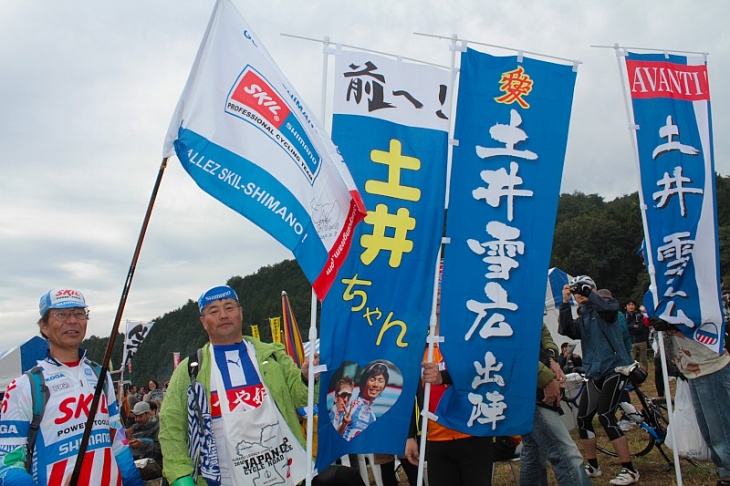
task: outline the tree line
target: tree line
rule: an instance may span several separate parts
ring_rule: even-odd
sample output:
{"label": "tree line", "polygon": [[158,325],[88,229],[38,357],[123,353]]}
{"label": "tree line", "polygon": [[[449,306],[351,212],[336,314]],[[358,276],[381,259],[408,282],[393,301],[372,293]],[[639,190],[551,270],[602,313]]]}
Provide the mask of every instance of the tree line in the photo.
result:
{"label": "tree line", "polygon": [[[639,254],[643,237],[642,220],[637,192],[607,202],[600,195],[576,193],[560,195],[550,266],[559,268],[572,275],[586,274],[592,277],[600,288],[609,288],[622,305],[630,298],[640,303],[649,285],[649,278]],[[295,260],[286,260],[276,264],[263,267],[252,275],[232,277],[227,283],[236,290],[243,308],[244,333],[249,334],[251,324],[258,325],[262,340],[271,342],[272,338],[268,318],[282,316],[281,291],[287,291],[302,337],[306,342],[310,321],[311,287]],[[207,335],[200,324],[197,302],[189,300],[179,308],[153,319],[154,325],[133,359],[131,378],[135,384],[146,384],[150,378],[162,382],[170,378],[173,369],[173,352],[181,352],[181,359],[193,353],[207,341]],[[730,178],[717,175],[716,180],[720,253],[720,275],[727,276],[730,272]],[[109,337],[91,336],[82,343],[92,360],[102,362]],[[124,338],[121,333],[116,340],[110,368],[118,367],[121,360]]]}

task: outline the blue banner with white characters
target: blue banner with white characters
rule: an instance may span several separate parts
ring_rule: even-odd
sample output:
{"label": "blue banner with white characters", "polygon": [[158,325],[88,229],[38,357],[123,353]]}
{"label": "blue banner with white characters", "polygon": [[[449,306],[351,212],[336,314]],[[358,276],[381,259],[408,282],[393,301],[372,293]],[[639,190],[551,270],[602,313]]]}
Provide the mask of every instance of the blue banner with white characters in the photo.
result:
{"label": "blue banner with white characters", "polygon": [[317,466],[320,470],[341,456],[350,453],[404,453],[430,318],[436,265],[443,227],[449,119],[445,105],[450,72],[434,67],[400,62],[368,53],[337,51],[333,137],[365,201],[367,216],[355,231],[350,254],[322,305],[320,335],[320,356],[328,371],[320,376]]}
{"label": "blue banner with white characters", "polygon": [[652,287],[654,314],[677,326],[689,337],[718,352],[724,350],[724,330],[721,296],[717,220],[709,83],[706,62],[703,56],[690,56],[626,53],[625,59],[629,90],[632,100],[640,173],[640,191],[646,209],[644,223],[647,269],[655,275]]}
{"label": "blue banner with white characters", "polygon": [[451,241],[446,247],[443,267],[440,332],[444,339],[441,348],[454,385],[448,388],[435,411],[440,424],[476,436],[497,436],[531,432],[536,398],[537,368],[546,285],[576,74],[574,67],[514,56],[495,57],[469,49],[462,54],[455,126],[455,137],[446,232]]}

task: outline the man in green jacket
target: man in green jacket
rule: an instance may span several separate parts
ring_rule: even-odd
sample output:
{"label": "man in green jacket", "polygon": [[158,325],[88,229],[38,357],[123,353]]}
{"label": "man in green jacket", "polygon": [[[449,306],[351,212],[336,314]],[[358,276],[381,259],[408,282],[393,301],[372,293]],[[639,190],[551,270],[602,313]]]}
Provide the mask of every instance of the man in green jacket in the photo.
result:
{"label": "man in green jacket", "polygon": [[229,484],[253,484],[260,477],[281,476],[281,484],[295,484],[303,478],[306,471],[306,457],[303,438],[295,409],[307,405],[308,360],[300,369],[286,353],[282,344],[263,343],[255,338],[242,335],[242,310],[235,291],[226,285],[207,290],[199,299],[200,320],[210,339],[196,357],[197,365],[188,365],[189,358],[180,363],[171,378],[160,414],[160,440],[164,461],[163,474],[173,486]]}

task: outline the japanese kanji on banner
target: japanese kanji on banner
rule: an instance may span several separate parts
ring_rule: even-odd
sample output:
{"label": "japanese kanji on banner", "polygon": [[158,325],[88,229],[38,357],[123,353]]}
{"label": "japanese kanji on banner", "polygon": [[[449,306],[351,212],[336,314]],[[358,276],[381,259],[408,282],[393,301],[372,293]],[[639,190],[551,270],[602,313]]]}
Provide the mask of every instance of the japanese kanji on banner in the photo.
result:
{"label": "japanese kanji on banner", "polygon": [[351,251],[322,307],[320,353],[329,370],[320,377],[317,467],[321,469],[343,454],[377,452],[399,454],[403,452],[425,345],[432,300],[435,269],[442,232],[449,122],[445,105],[451,73],[444,69],[392,60],[374,54],[338,51],[336,57],[333,138],[344,157],[368,208],[367,215],[354,234]]}
{"label": "japanese kanji on banner", "polygon": [[364,215],[364,206],[341,156],[309,109],[273,61],[261,42],[229,0],[218,0],[187,83],[170,124],[163,151],[165,158],[176,153],[183,167],[200,188],[262,228],[293,253],[320,300],[324,298],[348,252],[354,228]]}
{"label": "japanese kanji on banner", "polygon": [[128,363],[136,353],[139,347],[149,332],[154,323],[155,322],[126,321],[127,322],[121,367]]}
{"label": "japanese kanji on banner", "polygon": [[701,56],[626,53],[625,62],[636,130],[641,195],[645,206],[644,223],[647,268],[655,275],[650,290],[654,297],[655,315],[679,327],[689,337],[718,352],[722,352],[724,345],[724,327],[722,314],[715,186],[709,82],[705,58]]}
{"label": "japanese kanji on banner", "polygon": [[516,435],[532,430],[536,391],[537,363],[546,286],[576,74],[574,67],[514,56],[495,57],[469,49],[462,54],[454,136],[459,144],[454,148],[446,232],[452,243],[446,245],[441,293],[440,333],[445,339],[440,346],[455,386],[447,389],[436,410],[438,422],[448,427],[476,436]]}

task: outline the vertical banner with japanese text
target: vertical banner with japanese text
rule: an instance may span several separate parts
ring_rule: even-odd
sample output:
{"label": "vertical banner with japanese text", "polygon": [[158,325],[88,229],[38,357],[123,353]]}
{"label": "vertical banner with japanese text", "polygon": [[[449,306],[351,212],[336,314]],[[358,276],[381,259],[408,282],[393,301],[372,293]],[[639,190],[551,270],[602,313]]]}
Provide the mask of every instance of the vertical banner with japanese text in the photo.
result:
{"label": "vertical banner with japanese text", "polygon": [[355,232],[351,251],[322,307],[320,353],[329,370],[320,377],[318,444],[317,464],[320,469],[345,453],[402,453],[407,436],[430,316],[435,269],[442,234],[449,124],[446,103],[450,73],[446,69],[397,61],[369,53],[338,51],[336,56],[333,138],[347,163],[367,208],[367,216]]}
{"label": "vertical banner with japanese text", "polygon": [[640,189],[646,209],[644,227],[647,250],[645,254],[647,268],[654,269],[656,287],[650,288],[657,304],[653,314],[681,328],[684,334],[717,352],[722,352],[724,344],[724,329],[721,302],[717,216],[709,83],[705,57],[656,54],[637,54],[628,52],[625,58],[628,86],[632,102],[640,173]]}
{"label": "vertical banner with japanese text", "polygon": [[496,436],[526,433],[532,429],[536,392],[538,354],[548,271],[576,76],[574,67],[515,56],[495,57],[469,49],[462,54],[454,136],[459,144],[454,148],[446,232],[452,243],[446,245],[441,293],[440,333],[445,339],[440,346],[454,383],[445,393],[436,410],[440,424],[476,436]]}

